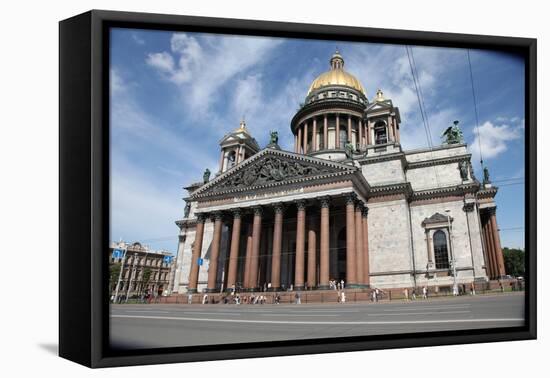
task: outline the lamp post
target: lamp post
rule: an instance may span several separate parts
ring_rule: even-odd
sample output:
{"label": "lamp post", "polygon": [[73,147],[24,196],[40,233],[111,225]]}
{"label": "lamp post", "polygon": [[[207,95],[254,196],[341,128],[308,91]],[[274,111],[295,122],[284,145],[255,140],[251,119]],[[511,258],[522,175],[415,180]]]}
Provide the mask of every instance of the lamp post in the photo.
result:
{"label": "lamp post", "polygon": [[125,303],[127,303],[130,291],[131,286],[134,276],[137,263],[137,259],[138,253],[134,253],[134,258],[132,266],[132,270],[130,272],[129,282],[128,284],[126,296],[125,301]]}
{"label": "lamp post", "polygon": [[117,302],[119,291],[120,284],[122,279],[122,274],[124,269],[124,265],[126,260],[127,247],[124,247],[124,249],[122,249],[123,253],[123,255],[121,263],[121,267],[117,281],[113,303],[115,303],[116,305]]}
{"label": "lamp post", "polygon": [[448,209],[444,210],[447,214],[449,237],[451,249],[451,264],[453,271],[453,295],[458,295],[458,288],[456,278],[457,275],[456,270],[456,260],[454,255],[454,251],[453,238],[451,224],[450,220],[451,216],[451,211]]}

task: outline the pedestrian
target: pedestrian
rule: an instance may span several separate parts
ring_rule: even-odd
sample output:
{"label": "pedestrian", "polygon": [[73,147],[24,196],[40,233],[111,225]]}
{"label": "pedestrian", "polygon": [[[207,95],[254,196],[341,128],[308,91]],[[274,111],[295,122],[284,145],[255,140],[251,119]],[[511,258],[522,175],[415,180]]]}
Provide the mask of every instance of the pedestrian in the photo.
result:
{"label": "pedestrian", "polygon": [[193,295],[192,294],[188,294],[188,304],[192,304]]}
{"label": "pedestrian", "polygon": [[412,300],[416,300],[416,288],[417,287],[413,288],[412,295]]}
{"label": "pedestrian", "polygon": [[341,279],[340,284],[341,289],[344,289],[344,281],[345,280]]}
{"label": "pedestrian", "polygon": [[406,300],[409,300],[409,293],[408,288],[405,288],[404,291],[404,296]]}
{"label": "pedestrian", "polygon": [[423,295],[423,299],[428,299],[428,291],[426,286],[424,286],[422,290]]}
{"label": "pedestrian", "polygon": [[341,298],[340,302],[343,303],[345,303],[346,299],[346,296],[344,291],[342,291],[341,294]]}
{"label": "pedestrian", "polygon": [[374,289],[371,294],[372,300],[374,302],[376,302],[377,301],[376,292]]}
{"label": "pedestrian", "polygon": [[473,282],[472,282],[470,286],[470,295],[475,295],[475,286]]}
{"label": "pedestrian", "polygon": [[275,296],[275,304],[280,304],[280,297],[279,293],[276,293]]}
{"label": "pedestrian", "polygon": [[295,304],[301,304],[301,297],[299,292],[296,292],[295,297]]}
{"label": "pedestrian", "polygon": [[204,304],[208,303],[208,295],[206,294],[204,294],[202,302],[202,304]]}
{"label": "pedestrian", "polygon": [[268,289],[268,291],[270,291],[272,286],[271,282],[270,281],[267,285]]}
{"label": "pedestrian", "polygon": [[502,283],[499,279],[498,284],[499,282],[499,287],[501,292],[504,292],[504,288]]}
{"label": "pedestrian", "polygon": [[377,303],[380,297],[380,291],[377,287],[375,290],[376,301]]}

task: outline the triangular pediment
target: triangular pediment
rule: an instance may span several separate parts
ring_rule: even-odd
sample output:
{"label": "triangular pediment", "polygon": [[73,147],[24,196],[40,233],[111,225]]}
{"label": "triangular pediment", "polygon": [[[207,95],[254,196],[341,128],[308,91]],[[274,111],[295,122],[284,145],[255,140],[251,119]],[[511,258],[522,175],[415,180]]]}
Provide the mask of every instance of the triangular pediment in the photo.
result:
{"label": "triangular pediment", "polygon": [[[434,214],[428,218],[425,218],[423,222],[424,225],[428,224],[443,223],[447,223],[449,220],[448,216],[445,215],[440,213],[436,213]],[[452,221],[452,218],[449,219]]]}
{"label": "triangular pediment", "polygon": [[381,101],[372,103],[367,106],[367,112],[369,112],[379,110],[391,109],[392,108],[392,104],[390,100],[384,100],[386,101]]}
{"label": "triangular pediment", "polygon": [[192,194],[193,199],[226,193],[233,193],[297,183],[301,181],[327,178],[344,174],[351,174],[357,171],[356,167],[347,164],[337,163],[322,159],[310,157],[285,151],[277,150],[268,148],[232,168],[205,185]]}

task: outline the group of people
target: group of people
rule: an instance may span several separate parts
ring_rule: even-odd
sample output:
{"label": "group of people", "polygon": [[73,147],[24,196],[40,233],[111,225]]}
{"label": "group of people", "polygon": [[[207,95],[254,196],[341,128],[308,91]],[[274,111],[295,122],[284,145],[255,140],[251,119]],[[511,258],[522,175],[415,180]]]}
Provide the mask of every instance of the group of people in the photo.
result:
{"label": "group of people", "polygon": [[345,285],[344,281],[343,279],[339,281],[335,280],[336,279],[332,279],[330,280],[329,281],[329,288],[335,290],[343,290]]}

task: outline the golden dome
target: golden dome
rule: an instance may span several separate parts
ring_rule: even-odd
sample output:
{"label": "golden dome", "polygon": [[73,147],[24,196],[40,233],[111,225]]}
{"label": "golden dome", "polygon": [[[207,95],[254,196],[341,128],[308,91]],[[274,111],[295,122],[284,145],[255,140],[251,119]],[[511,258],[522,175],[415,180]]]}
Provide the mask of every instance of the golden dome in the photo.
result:
{"label": "golden dome", "polygon": [[354,76],[350,74],[343,69],[344,61],[338,50],[333,55],[330,61],[331,65],[331,69],[328,71],[321,74],[314,80],[309,89],[307,95],[308,96],[314,91],[323,87],[334,85],[350,87],[366,95],[366,91],[358,79]]}

